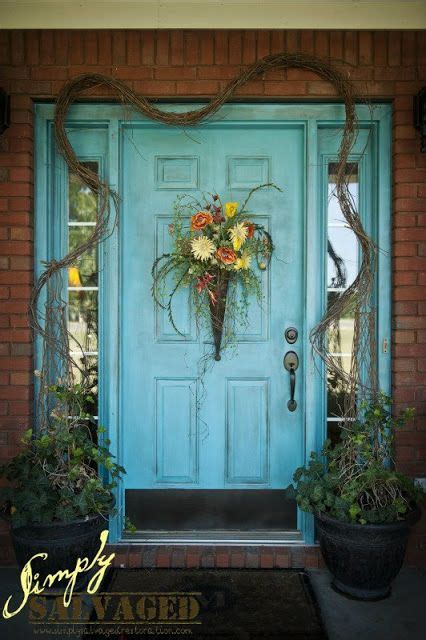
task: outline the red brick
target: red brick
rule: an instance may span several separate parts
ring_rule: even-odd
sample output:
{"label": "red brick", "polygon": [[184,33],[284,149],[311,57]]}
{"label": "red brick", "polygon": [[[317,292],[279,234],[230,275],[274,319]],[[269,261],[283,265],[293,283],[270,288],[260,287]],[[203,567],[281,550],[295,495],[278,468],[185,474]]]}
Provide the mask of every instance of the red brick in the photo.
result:
{"label": "red brick", "polygon": [[215,95],[218,89],[218,84],[216,81],[200,80],[195,81],[177,81],[176,86],[176,90],[177,94],[182,95],[186,95],[190,96],[197,95]]}
{"label": "red brick", "polygon": [[144,81],[134,81],[134,90],[139,93],[149,95],[159,95],[168,96],[175,95],[176,91],[176,83],[172,81],[148,80]]}
{"label": "red brick", "polygon": [[[394,263],[396,271],[403,271],[407,270],[412,271],[426,270],[426,257],[402,257],[398,258],[395,258]],[[415,237],[408,237],[406,238],[400,238],[400,240],[404,239],[411,240],[415,239]],[[410,230],[403,230],[405,235],[412,235],[407,233]],[[420,235],[421,230],[416,230]]]}
{"label": "red brick", "polygon": [[0,253],[3,253],[7,255],[30,255],[31,251],[31,246],[26,242],[22,241],[0,241]]}
{"label": "red brick", "polygon": [[142,58],[142,64],[150,65],[154,63],[154,35],[152,31],[143,31],[141,34]]}
{"label": "red brick", "polygon": [[156,53],[155,60],[156,64],[161,65],[167,65],[169,62],[169,51],[170,47],[169,38],[169,32],[165,30],[157,31],[156,48]]}
{"label": "red brick", "polygon": [[283,31],[279,31],[275,30],[271,32],[271,44],[270,48],[272,53],[280,53],[286,50],[286,33]]}
{"label": "red brick", "polygon": [[314,54],[314,32],[311,30],[303,30],[300,34],[300,41],[301,49],[304,53],[312,55]]}
{"label": "red brick", "polygon": [[27,64],[32,65],[38,65],[40,57],[39,44],[40,44],[39,39],[40,31],[25,31],[25,60]]}
{"label": "red brick", "polygon": [[11,40],[10,44],[11,50],[11,60],[13,65],[19,65],[24,63],[24,56],[25,58],[24,49],[24,32],[21,30],[13,30],[11,33]]}
{"label": "red brick", "polygon": [[33,178],[31,169],[26,167],[13,168],[13,166],[10,170],[10,180],[13,182],[27,182],[31,183]]}
{"label": "red brick", "polygon": [[408,286],[406,287],[400,287],[396,288],[393,295],[395,301],[406,300],[426,300],[426,288],[420,286],[416,287]]}
{"label": "red brick", "polygon": [[12,372],[10,375],[10,383],[13,385],[31,385],[33,381],[33,378],[32,373],[28,372]]}
{"label": "red brick", "polygon": [[407,271],[403,272],[395,272],[393,278],[393,282],[394,286],[409,285],[413,285],[417,284],[417,273],[414,271]]}
{"label": "red brick", "polygon": [[171,553],[169,549],[160,549],[157,554],[157,567],[160,568],[169,568],[171,565]]}
{"label": "red brick", "polygon": [[184,63],[187,65],[194,65],[198,63],[199,59],[199,35],[196,33],[191,31],[185,33],[184,40]]}
{"label": "red brick", "polygon": [[113,64],[121,65],[126,63],[126,43],[125,32],[121,31],[112,31],[112,60]]}
{"label": "red brick", "polygon": [[31,403],[28,401],[18,401],[13,400],[8,403],[9,407],[9,415],[14,416],[27,416],[31,415],[32,411]]}
{"label": "red brick", "polygon": [[213,32],[209,31],[204,31],[200,39],[200,63],[203,65],[208,65],[213,64],[214,60],[214,36]]}
{"label": "red brick", "polygon": [[33,279],[32,273],[28,271],[14,271],[9,270],[5,271],[0,271],[0,284],[31,284]]}
{"label": "red brick", "polygon": [[359,34],[359,63],[364,65],[368,65],[372,63],[373,57],[373,36],[372,32],[366,31],[361,31]]}
{"label": "red brick", "polygon": [[417,370],[416,364],[416,360],[414,359],[403,358],[399,358],[394,360],[392,369],[396,372],[413,372]]}
{"label": "red brick", "polygon": [[289,568],[290,566],[290,561],[289,552],[279,551],[275,554],[275,566],[278,568]]}
{"label": "red brick", "polygon": [[[97,37],[98,41],[98,63],[102,65],[108,65],[112,63],[112,40],[111,33],[106,30],[101,30],[103,31],[98,31]],[[84,61],[82,59],[76,64],[80,64]]]}
{"label": "red brick", "polygon": [[228,64],[228,45],[227,32],[223,31],[214,31],[214,58],[215,64]]}
{"label": "red brick", "polygon": [[393,311],[396,316],[401,315],[405,316],[416,315],[418,310],[418,306],[416,302],[396,302],[393,308]]}
{"label": "red brick", "polygon": [[331,59],[335,61],[339,61],[343,60],[343,33],[340,31],[332,31],[330,34],[330,55]]}
{"label": "red brick", "polygon": [[240,31],[231,31],[229,35],[229,64],[240,64],[242,61],[242,36]]}
{"label": "red brick", "polygon": [[155,79],[162,80],[190,80],[195,79],[196,75],[196,67],[179,66],[181,67],[165,67],[155,68],[154,73]]}
{"label": "red brick", "polygon": [[411,68],[414,64],[416,55],[415,32],[405,31],[402,34],[402,64],[406,67]]}
{"label": "red brick", "polygon": [[184,61],[184,39],[182,30],[173,30],[170,34],[170,63],[172,66],[179,65],[183,65]]}
{"label": "red brick", "polygon": [[344,35],[344,60],[350,64],[356,65],[358,59],[358,34],[353,31],[347,31]]}
{"label": "red brick", "polygon": [[242,62],[245,64],[250,64],[256,61],[256,32],[251,30],[243,32],[242,43]]}
{"label": "red brick", "polygon": [[31,332],[27,329],[7,329],[9,330],[2,329],[0,332],[0,342],[29,342],[31,339]]}
{"label": "red brick", "polygon": [[22,386],[18,387],[10,386],[0,386],[0,399],[5,400],[29,400],[31,396],[30,388]]}
{"label": "red brick", "polygon": [[186,562],[187,569],[188,568],[199,568],[201,564],[201,553],[199,549],[191,549],[187,551]]}
{"label": "red brick", "polygon": [[262,549],[260,555],[260,568],[262,569],[273,568],[274,564],[274,557],[273,552]]}
{"label": "red brick", "polygon": [[266,95],[287,96],[292,96],[305,95],[307,83],[300,81],[289,81],[282,83],[264,82],[264,90]]}
{"label": "red brick", "polygon": [[122,67],[114,67],[112,75],[118,79],[129,80],[140,80],[151,79],[153,75],[153,69],[150,67],[144,67],[140,66],[132,67],[124,66]]}
{"label": "red brick", "polygon": [[401,63],[401,33],[398,31],[393,31],[388,39],[388,64],[391,66],[399,66]]}
{"label": "red brick", "polygon": [[315,46],[314,44],[315,55],[321,58],[329,58],[329,33],[330,32],[326,31],[319,30],[314,32],[314,38]]}
{"label": "red brick", "polygon": [[395,331],[393,334],[393,338],[395,343],[398,344],[411,344],[415,343],[415,335],[414,331]]}
{"label": "red brick", "polygon": [[393,250],[393,254],[395,257],[414,256],[417,254],[417,244],[413,243],[401,242],[395,242]]}
{"label": "red brick", "polygon": [[231,554],[231,566],[232,568],[236,568],[243,569],[245,566],[245,553],[243,552],[237,552],[233,550]]}

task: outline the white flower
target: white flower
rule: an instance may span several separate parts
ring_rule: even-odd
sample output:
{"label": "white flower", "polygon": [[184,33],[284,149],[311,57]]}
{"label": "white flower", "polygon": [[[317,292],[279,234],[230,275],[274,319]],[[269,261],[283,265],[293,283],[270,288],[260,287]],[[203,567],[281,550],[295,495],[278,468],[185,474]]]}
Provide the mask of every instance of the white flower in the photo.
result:
{"label": "white flower", "polygon": [[206,236],[202,235],[191,240],[191,251],[195,258],[204,261],[208,260],[215,252],[216,248],[213,242]]}

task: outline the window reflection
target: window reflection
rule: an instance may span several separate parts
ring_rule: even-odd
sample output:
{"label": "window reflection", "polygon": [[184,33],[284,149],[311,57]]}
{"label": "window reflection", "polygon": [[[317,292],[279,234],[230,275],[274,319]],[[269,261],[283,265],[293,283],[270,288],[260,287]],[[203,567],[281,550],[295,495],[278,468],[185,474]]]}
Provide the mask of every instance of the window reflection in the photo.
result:
{"label": "window reflection", "polygon": [[[328,163],[327,244],[327,303],[329,308],[353,282],[358,272],[358,245],[356,237],[343,216],[336,193],[337,163]],[[341,319],[329,330],[327,338],[328,350],[334,357],[336,362],[345,372],[349,373],[351,364],[351,357],[354,333],[354,310],[349,309]],[[334,443],[338,440],[340,431],[339,422],[344,413],[345,397],[345,391],[341,380],[331,369],[327,374],[327,396],[328,436]],[[347,163],[345,177],[348,187],[348,191],[355,207],[359,207],[359,172],[357,163]]]}
{"label": "window reflection", "polygon": [[[70,334],[70,348],[73,359],[79,366],[73,371],[75,383],[80,383],[84,381],[86,386],[94,396],[97,403],[98,373],[98,263],[97,247],[87,251],[74,262],[68,270],[68,327]],[[68,250],[72,251],[85,242],[91,235],[96,222],[97,210],[97,197],[80,179],[76,174],[70,172],[68,186],[69,201],[68,218]],[[98,171],[98,162],[82,162],[96,174]],[[91,405],[89,413],[98,413]]]}

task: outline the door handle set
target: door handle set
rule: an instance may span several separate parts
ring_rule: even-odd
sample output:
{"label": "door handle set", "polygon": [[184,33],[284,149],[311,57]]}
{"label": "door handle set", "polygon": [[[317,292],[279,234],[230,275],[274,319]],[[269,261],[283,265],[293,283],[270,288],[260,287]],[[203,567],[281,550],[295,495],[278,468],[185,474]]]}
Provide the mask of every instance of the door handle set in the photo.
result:
{"label": "door handle set", "polygon": [[[296,371],[299,366],[299,357],[295,351],[290,350],[284,355],[283,364],[284,368],[290,373],[290,398],[287,403],[288,410],[291,412],[295,411],[297,407],[297,403],[295,399],[296,375]],[[286,329],[284,336],[286,340],[289,344],[293,344],[297,341],[298,335],[298,331],[293,326]]]}

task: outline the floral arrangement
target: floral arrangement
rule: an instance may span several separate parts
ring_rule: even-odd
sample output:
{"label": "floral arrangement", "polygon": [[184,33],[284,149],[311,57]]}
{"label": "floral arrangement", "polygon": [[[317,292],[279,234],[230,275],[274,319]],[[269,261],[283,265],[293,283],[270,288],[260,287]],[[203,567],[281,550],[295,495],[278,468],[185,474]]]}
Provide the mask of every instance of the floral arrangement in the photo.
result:
{"label": "floral arrangement", "polygon": [[[223,202],[217,193],[202,194],[201,201],[189,195],[179,196],[175,202],[173,223],[169,225],[169,231],[174,241],[173,252],[161,255],[155,261],[152,268],[153,283],[152,292],[155,302],[162,308],[167,310],[170,321],[175,331],[182,335],[174,320],[172,304],[175,293],[182,287],[191,287],[197,321],[203,318],[209,318],[214,340],[214,359],[221,360],[220,350],[234,340],[236,327],[240,328],[246,322],[250,295],[254,295],[260,303],[262,298],[260,272],[267,268],[274,248],[271,236],[263,226],[250,219],[247,212],[247,206],[254,192],[268,187],[282,191],[271,182],[254,188],[241,206],[236,202]],[[166,291],[171,272],[174,278],[170,291]],[[226,311],[226,339],[222,345]]]}

